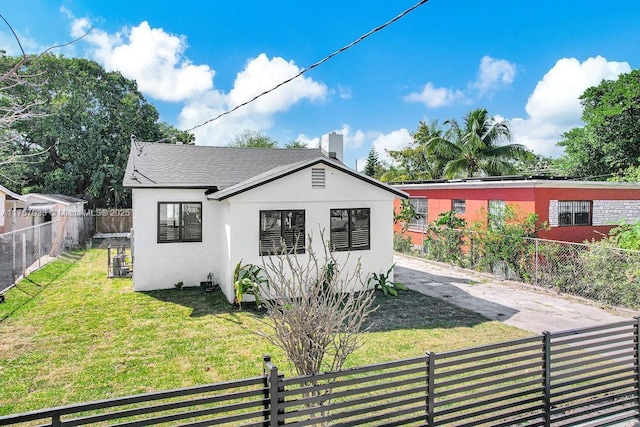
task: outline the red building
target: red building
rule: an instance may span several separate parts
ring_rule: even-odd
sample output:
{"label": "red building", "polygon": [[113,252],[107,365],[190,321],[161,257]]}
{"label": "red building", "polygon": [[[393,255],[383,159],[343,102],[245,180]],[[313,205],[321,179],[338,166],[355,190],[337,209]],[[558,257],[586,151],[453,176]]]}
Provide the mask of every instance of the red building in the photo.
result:
{"label": "red building", "polygon": [[[422,226],[435,220],[441,213],[453,210],[469,224],[479,220],[486,220],[487,214],[500,212],[507,205],[514,207],[519,214],[536,213],[540,223],[547,222],[551,229],[539,232],[538,237],[555,240],[578,242],[594,239],[598,240],[611,229],[623,222],[632,223],[640,219],[640,183],[625,183],[578,181],[546,177],[489,177],[442,181],[426,181],[395,184],[395,187],[410,194],[410,201],[425,218],[417,221],[408,230],[415,244],[420,244]],[[396,201],[396,207],[401,202]]]}

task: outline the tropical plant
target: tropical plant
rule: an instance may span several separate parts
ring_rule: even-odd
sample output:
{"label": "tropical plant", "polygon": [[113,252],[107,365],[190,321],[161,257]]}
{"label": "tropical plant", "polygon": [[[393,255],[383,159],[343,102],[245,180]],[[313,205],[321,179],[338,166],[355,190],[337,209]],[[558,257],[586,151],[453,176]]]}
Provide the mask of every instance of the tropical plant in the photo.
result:
{"label": "tropical plant", "polygon": [[371,277],[367,281],[367,285],[370,286],[372,282],[375,290],[381,290],[385,296],[391,295],[392,296],[398,296],[398,290],[409,290],[406,286],[399,282],[395,282],[390,280],[390,276],[395,266],[395,262],[385,273],[372,273]]}
{"label": "tropical plant", "polygon": [[516,278],[527,280],[531,278],[530,268],[533,249],[526,238],[535,237],[538,231],[549,228],[547,223],[539,223],[537,214],[525,213],[511,205],[506,205],[499,218],[491,218],[486,209],[481,211],[483,218],[472,225],[473,235],[474,264],[476,268],[495,272],[498,267],[504,270],[504,275],[508,276],[510,271]]}
{"label": "tropical plant", "polygon": [[408,229],[411,224],[415,221],[419,219],[424,218],[424,214],[417,212],[415,206],[411,203],[409,199],[402,199],[401,202],[400,208],[397,212],[394,208],[394,223],[401,225],[401,233],[404,234]]}
{"label": "tropical plant", "polygon": [[427,227],[424,242],[424,249],[427,256],[431,259],[443,262],[448,262],[460,265],[462,264],[463,256],[462,248],[463,244],[464,230],[467,224],[463,218],[458,217],[454,211],[448,211],[442,213],[433,221]]}
{"label": "tropical plant", "polygon": [[262,291],[262,287],[269,285],[268,279],[262,274],[262,267],[252,264],[242,265],[242,259],[235,267],[233,279],[234,280],[235,302],[242,310],[242,302],[245,295],[250,295],[254,297],[256,305],[260,306],[261,302],[260,297]]}
{"label": "tropical plant", "polygon": [[391,165],[388,170],[381,175],[382,180],[389,181],[404,181],[413,180],[436,179],[441,178],[445,163],[442,157],[434,155],[428,149],[428,142],[435,138],[439,138],[443,136],[443,130],[437,121],[433,120],[429,125],[421,120],[417,131],[411,134],[413,140],[409,146],[401,150],[388,150],[388,153],[397,165]]}
{"label": "tropical plant", "polygon": [[436,156],[444,162],[443,178],[506,175],[516,173],[515,160],[525,159],[529,150],[521,144],[503,144],[511,140],[511,132],[506,121],[492,118],[486,109],[479,108],[469,112],[464,118],[462,123],[452,119],[445,122],[448,128],[444,135],[431,138],[426,147],[428,154]]}

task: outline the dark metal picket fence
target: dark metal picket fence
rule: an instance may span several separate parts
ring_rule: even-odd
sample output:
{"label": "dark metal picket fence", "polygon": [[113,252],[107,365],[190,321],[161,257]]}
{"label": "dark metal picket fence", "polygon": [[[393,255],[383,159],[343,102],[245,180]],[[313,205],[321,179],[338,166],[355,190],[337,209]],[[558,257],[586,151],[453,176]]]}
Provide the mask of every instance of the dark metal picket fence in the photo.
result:
{"label": "dark metal picket fence", "polygon": [[207,426],[213,425],[234,426],[354,426],[359,425],[410,426],[603,426],[640,418],[639,319],[612,324],[537,336],[473,348],[440,353],[431,353],[418,357],[311,376],[285,378],[267,356],[264,362],[264,375],[248,379],[73,405],[0,417],[0,425],[40,421],[52,426],[106,425],[129,426],[170,425]]}

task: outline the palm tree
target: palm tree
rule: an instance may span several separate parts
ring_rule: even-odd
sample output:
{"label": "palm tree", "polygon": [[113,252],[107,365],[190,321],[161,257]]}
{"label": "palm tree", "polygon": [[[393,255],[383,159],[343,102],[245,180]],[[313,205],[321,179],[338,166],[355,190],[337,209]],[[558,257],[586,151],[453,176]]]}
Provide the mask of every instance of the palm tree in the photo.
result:
{"label": "palm tree", "polygon": [[382,176],[389,179],[389,176],[393,176],[392,180],[420,180],[437,179],[442,176],[443,169],[445,164],[439,156],[435,156],[430,153],[427,148],[429,141],[436,138],[442,138],[444,131],[436,119],[429,124],[420,121],[419,126],[416,132],[411,134],[413,140],[410,145],[401,150],[388,150],[387,152],[396,163],[396,170],[390,170]]}
{"label": "palm tree", "polygon": [[525,158],[529,150],[521,144],[502,144],[511,141],[511,132],[506,122],[502,120],[497,120],[489,115],[485,108],[479,108],[469,112],[464,118],[462,125],[453,119],[444,122],[449,128],[443,137],[435,137],[430,140],[427,146],[430,153],[441,158],[445,163],[443,174],[444,178],[509,175],[517,172],[513,161]]}

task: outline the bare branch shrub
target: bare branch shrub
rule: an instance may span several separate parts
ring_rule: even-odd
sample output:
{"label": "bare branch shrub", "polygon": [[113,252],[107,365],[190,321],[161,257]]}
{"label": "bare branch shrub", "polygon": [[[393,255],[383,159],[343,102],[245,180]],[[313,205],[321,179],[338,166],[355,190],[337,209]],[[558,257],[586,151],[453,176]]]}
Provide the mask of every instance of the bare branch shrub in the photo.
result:
{"label": "bare branch shrub", "polygon": [[[298,375],[310,375],[322,372],[341,370],[349,354],[361,346],[360,334],[369,328],[365,326],[367,317],[378,308],[374,304],[374,291],[365,287],[360,277],[361,267],[359,259],[352,272],[344,271],[321,231],[324,253],[320,257],[313,251],[311,235],[307,240],[305,254],[296,254],[297,250],[287,250],[286,245],[275,255],[263,257],[263,269],[269,281],[269,295],[263,295],[263,302],[270,322],[265,322],[271,333],[260,332],[267,340],[284,351]],[[349,257],[347,253],[344,265],[348,265]]]}

